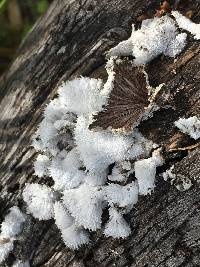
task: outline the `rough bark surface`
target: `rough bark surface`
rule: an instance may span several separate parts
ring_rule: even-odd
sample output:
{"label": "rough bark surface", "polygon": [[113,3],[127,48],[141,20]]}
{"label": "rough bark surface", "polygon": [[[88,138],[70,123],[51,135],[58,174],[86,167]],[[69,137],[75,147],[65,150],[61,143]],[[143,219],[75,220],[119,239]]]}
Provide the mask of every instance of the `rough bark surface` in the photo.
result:
{"label": "rough bark surface", "polygon": [[[140,197],[139,202],[127,217],[132,229],[132,235],[125,240],[116,240],[104,237],[101,231],[91,234],[91,244],[75,252],[66,249],[62,241],[58,230],[52,221],[40,222],[29,216],[21,239],[15,241],[15,248],[7,260],[2,266],[11,266],[15,258],[24,259],[30,259],[31,266],[58,266],[83,267],[113,266],[122,267],[128,266],[137,267],[189,267],[200,266],[200,191],[198,181],[200,177],[200,150],[198,145],[185,135],[181,134],[173,123],[181,116],[200,115],[200,88],[199,84],[200,74],[200,44],[190,36],[186,48],[175,60],[161,56],[149,64],[146,68],[150,78],[150,83],[154,86],[164,82],[166,87],[160,98],[161,109],[155,113],[153,117],[140,125],[140,129],[144,135],[163,147],[166,162],[163,167],[158,169],[157,186],[154,194],[146,197]],[[32,136],[42,118],[42,112],[49,99],[56,95],[56,91],[61,82],[79,75],[104,78],[105,53],[108,49],[129,36],[132,22],[138,24],[137,19],[140,15],[145,14],[151,15],[159,5],[159,1],[151,0],[103,0],[99,1],[91,0],[55,0],[44,17],[40,19],[20,48],[16,59],[8,71],[0,80],[0,146],[1,150],[0,157],[0,220],[2,221],[10,206],[17,205],[25,210],[25,205],[21,199],[21,192],[26,182],[34,182],[38,181],[48,183],[45,179],[41,180],[33,175],[33,160],[36,152],[30,147]],[[165,181],[158,175],[173,165],[178,179],[189,178],[193,180],[193,185],[189,190],[182,192],[178,191],[169,181]],[[200,8],[200,2],[196,1],[187,1],[186,8],[195,12],[194,21],[199,22]],[[193,149],[179,149],[194,145]]]}

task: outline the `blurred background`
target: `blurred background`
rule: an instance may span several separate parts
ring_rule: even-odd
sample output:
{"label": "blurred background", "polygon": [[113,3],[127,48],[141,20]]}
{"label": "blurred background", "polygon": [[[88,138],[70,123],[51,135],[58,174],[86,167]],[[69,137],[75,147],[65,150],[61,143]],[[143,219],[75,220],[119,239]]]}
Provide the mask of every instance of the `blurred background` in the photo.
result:
{"label": "blurred background", "polygon": [[27,34],[31,29],[35,22],[40,16],[44,14],[52,0],[0,0],[0,76],[8,67],[12,60],[15,55],[16,51],[20,44]]}

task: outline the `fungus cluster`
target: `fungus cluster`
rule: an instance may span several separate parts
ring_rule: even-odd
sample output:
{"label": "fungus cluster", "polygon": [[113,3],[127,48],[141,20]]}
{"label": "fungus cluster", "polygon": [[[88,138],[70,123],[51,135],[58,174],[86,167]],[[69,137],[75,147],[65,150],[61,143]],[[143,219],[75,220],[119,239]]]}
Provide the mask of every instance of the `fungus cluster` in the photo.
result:
{"label": "fungus cluster", "polygon": [[[137,129],[129,133],[114,132],[109,129],[88,129],[94,114],[101,110],[107,98],[105,85],[99,80],[84,78],[79,78],[66,83],[58,90],[58,97],[47,106],[44,112],[45,116],[38,129],[33,141],[33,146],[39,153],[34,164],[35,174],[40,177],[45,176],[53,180],[53,187],[39,184],[26,184],[23,193],[23,198],[33,216],[40,220],[47,220],[53,218],[61,233],[63,240],[68,247],[76,249],[81,245],[89,242],[89,232],[102,228],[102,214],[104,209],[108,209],[109,219],[103,230],[105,235],[124,238],[130,234],[131,230],[123,215],[130,211],[133,205],[137,203],[139,194],[144,195],[151,193],[155,185],[156,167],[162,164],[162,158],[159,152],[145,161],[146,170],[140,167],[144,160],[136,160],[150,156],[153,146],[152,142],[144,138]],[[130,178],[134,172],[137,173],[135,181]],[[146,180],[150,181],[147,185]]]}
{"label": "fungus cluster", "polygon": [[[122,100],[123,96],[126,92],[126,88],[122,88],[121,94],[115,92],[116,74],[113,64],[118,62],[120,56],[134,55],[134,66],[144,64],[161,54],[171,57],[178,55],[185,48],[187,34],[180,32],[174,19],[167,15],[160,18],[149,19],[142,22],[141,29],[135,30],[134,25],[132,35],[127,41],[123,41],[109,51],[109,58],[106,68],[109,76],[105,85],[102,80],[81,77],[62,84],[58,91],[58,97],[51,101],[45,109],[43,118],[33,140],[33,146],[39,154],[34,164],[35,173],[39,178],[44,176],[53,181],[53,187],[37,184],[26,184],[23,193],[23,197],[29,210],[36,219],[45,220],[53,218],[62,235],[63,240],[67,247],[74,249],[89,242],[89,232],[102,228],[103,234],[117,238],[126,238],[131,232],[131,228],[123,215],[129,212],[138,200],[138,196],[150,194],[155,186],[156,168],[164,163],[160,149],[156,149],[156,145],[143,137],[136,127],[129,131],[114,131],[111,126],[104,129],[100,127],[90,127],[99,113],[109,108],[115,115],[115,109],[120,108],[123,116],[119,115],[119,120],[130,112]],[[191,121],[180,121],[175,124],[182,130],[196,136],[198,135],[192,128]],[[197,34],[189,24],[193,25],[187,19],[182,22],[180,13],[175,12],[171,14],[177,19],[180,28],[191,29],[191,32]],[[109,220],[102,227],[102,216],[103,210],[107,210],[109,214]],[[112,96],[112,106],[108,106],[110,96]],[[121,99],[116,106],[114,99]],[[107,116],[107,122],[113,118]],[[152,95],[152,87],[148,94]],[[138,89],[134,95],[140,94]],[[118,122],[116,115],[114,119]],[[138,95],[138,99],[143,96]]]}
{"label": "fungus cluster", "polygon": [[[134,58],[133,63],[135,67],[144,64],[161,54],[171,57],[178,55],[185,47],[187,34],[179,30],[176,23],[183,29],[188,30],[198,39],[199,34],[199,27],[184,17],[176,11],[171,13],[177,21],[167,15],[160,18],[148,19],[143,21],[140,29],[135,30],[134,24],[131,36],[128,40],[122,42],[108,52],[109,58],[106,68],[108,73],[108,78],[106,83],[99,79],[93,79],[82,77],[63,83],[58,92],[58,97],[53,100],[45,107],[43,119],[34,137],[32,145],[38,153],[34,166],[35,173],[39,178],[44,177],[53,181],[52,186],[34,183],[26,185],[23,191],[23,198],[30,213],[36,218],[40,220],[54,219],[57,226],[67,247],[75,249],[89,242],[90,232],[101,228],[105,235],[117,238],[126,238],[131,232],[131,227],[125,219],[123,215],[129,213],[138,200],[138,196],[150,194],[154,190],[156,173],[156,168],[164,163],[161,152],[153,142],[144,138],[135,126],[130,132],[114,131],[111,126],[104,129],[100,127],[90,127],[96,115],[108,108],[110,95],[121,99],[126,92],[126,88],[122,88],[121,95],[114,94],[116,77],[114,70],[114,65],[120,57],[132,55]],[[0,238],[7,241],[0,243],[0,263],[13,248],[13,241],[20,231],[25,216],[15,206],[6,217],[2,225]],[[187,119],[181,119],[175,123],[178,128],[196,139],[200,137],[199,130],[199,120],[195,117]],[[129,118],[129,111],[126,104],[120,100],[111,109],[121,108],[123,116],[118,116],[120,121],[124,115]],[[102,225],[102,215],[104,210],[108,212],[109,217],[106,223]],[[142,97],[138,91],[134,91],[138,98]],[[16,266],[28,266],[16,262]],[[146,94],[151,96],[152,88]]]}

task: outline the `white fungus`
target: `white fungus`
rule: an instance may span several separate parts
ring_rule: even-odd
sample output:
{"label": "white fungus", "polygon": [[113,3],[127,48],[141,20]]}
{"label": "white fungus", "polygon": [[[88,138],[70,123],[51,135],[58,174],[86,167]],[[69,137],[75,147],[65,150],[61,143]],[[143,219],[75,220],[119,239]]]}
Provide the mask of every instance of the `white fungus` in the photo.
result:
{"label": "white fungus", "polygon": [[67,246],[72,249],[78,249],[79,247],[80,246],[89,242],[88,233],[81,228],[76,226],[72,217],[68,212],[61,202],[56,202],[54,205],[54,217],[57,227],[60,229],[63,240],[66,245]]}
{"label": "white fungus", "polygon": [[[58,91],[60,98],[59,98],[61,103],[68,111],[74,113],[78,115],[83,114],[90,114],[93,112],[101,110],[101,108],[104,103],[104,99],[102,99],[99,95],[103,85],[102,80],[98,79],[82,78],[78,79],[75,79],[71,81],[69,81],[65,83],[60,87]],[[84,103],[85,104],[80,104],[80,100]]]}
{"label": "white fungus", "polygon": [[[138,200],[138,181],[132,182],[126,185],[114,184],[113,181],[122,182],[129,180],[129,175],[134,173],[132,162],[142,156],[148,156],[153,147],[153,143],[142,136],[137,129],[127,135],[106,130],[90,130],[89,125],[93,120],[93,114],[102,109],[102,105],[105,104],[112,89],[115,74],[113,70],[113,57],[109,62],[107,68],[108,74],[108,81],[103,85],[101,81],[87,78],[76,79],[67,83],[60,88],[58,98],[52,101],[45,109],[44,118],[34,138],[34,147],[41,153],[34,164],[35,172],[40,177],[44,175],[48,175],[54,180],[53,190],[45,185],[33,184],[27,184],[23,192],[23,197],[32,215],[40,220],[44,220],[54,218],[56,224],[61,232],[64,243],[70,248],[75,249],[84,244],[89,242],[88,230],[95,231],[102,227],[102,216],[103,210],[107,205],[111,207],[114,205],[123,209],[123,212],[128,212]],[[124,238],[130,234],[130,229],[122,214],[110,207],[110,219],[106,225],[105,232],[106,236],[120,237]],[[110,174],[108,169],[114,164]],[[62,199],[62,203],[58,200]],[[79,92],[82,97],[79,97]],[[107,183],[109,179],[109,186]]]}
{"label": "white fungus", "polygon": [[187,134],[191,136],[192,138],[196,140],[200,138],[200,120],[195,116],[187,118],[181,118],[174,123],[176,127],[178,127],[182,132]]}
{"label": "white fungus", "polygon": [[132,138],[110,132],[102,131],[92,131],[88,129],[89,123],[85,117],[81,116],[77,119],[77,124],[75,130],[75,137],[77,148],[80,154],[81,159],[88,170],[98,173],[105,170],[108,166],[116,161],[124,160],[127,151],[131,146]]}
{"label": "white fungus", "polygon": [[35,160],[34,165],[35,175],[37,175],[39,177],[43,177],[43,176],[48,174],[48,169],[50,161],[48,157],[45,155],[39,154],[37,157],[36,162]]}
{"label": "white fungus", "polygon": [[174,166],[173,164],[170,168],[170,169],[167,170],[163,173],[162,174],[164,180],[167,181],[169,179],[173,180],[171,181],[175,180],[176,177],[174,173],[173,172]]}
{"label": "white fungus", "polygon": [[115,47],[110,50],[109,55],[112,56],[125,56],[132,55],[136,58],[134,59],[136,65],[144,64],[161,54],[163,54],[170,57],[174,57],[180,53],[183,49],[185,47],[187,34],[183,33],[178,34],[177,28],[173,19],[166,15],[160,18],[148,19],[143,21],[140,29],[136,30],[133,24],[132,28],[132,32],[131,37],[127,40],[120,43]]}
{"label": "white fungus", "polygon": [[59,151],[57,144],[61,141],[64,143],[68,142],[70,146],[73,143],[70,134],[66,132],[63,133],[62,128],[64,127],[68,127],[72,129],[74,125],[75,115],[69,113],[66,109],[61,103],[59,99],[60,98],[56,99],[55,99],[49,103],[45,109],[44,114],[44,118],[40,124],[38,129],[35,135],[34,136],[32,145],[36,150],[37,151],[47,152],[53,155],[56,155]]}
{"label": "white fungus", "polygon": [[111,207],[109,210],[110,219],[109,220],[105,226],[104,233],[107,236],[111,236],[115,238],[125,238],[130,235],[131,231],[131,230],[128,224],[121,213],[116,210],[115,208]]}
{"label": "white fungus", "polygon": [[[112,174],[108,175],[108,179],[111,181],[116,181],[120,182],[125,181],[128,179],[128,173],[123,171],[124,170],[122,164],[119,162],[117,162],[113,168],[112,170]],[[131,167],[130,165],[130,169],[131,171]]]}
{"label": "white fungus", "polygon": [[26,185],[23,192],[23,198],[27,205],[29,210],[35,218],[37,218],[40,220],[47,220],[52,218],[53,216],[53,205],[56,199],[56,195],[49,187],[45,185],[35,184],[26,184]]}
{"label": "white fungus", "polygon": [[72,226],[66,229],[63,229],[61,232],[63,240],[66,246],[72,249],[78,249],[81,245],[89,243],[89,239],[88,234],[84,229],[77,227],[74,225],[72,225]]}
{"label": "white fungus", "polygon": [[6,238],[13,238],[18,235],[21,231],[22,229],[22,225],[25,221],[25,215],[20,211],[18,207],[14,206],[11,209],[10,207],[10,212],[6,215],[4,220],[1,225],[1,237]]}
{"label": "white fungus", "polygon": [[189,32],[193,35],[194,35],[194,38],[198,40],[200,39],[200,24],[197,24],[191,21],[191,20],[184,16],[180,13],[177,11],[173,11],[171,12],[172,14],[175,18],[178,24],[178,25],[180,28]]}
{"label": "white fungus", "polygon": [[18,207],[14,206],[11,209],[10,207],[10,212],[5,216],[4,220],[1,225],[0,242],[0,263],[4,261],[12,250],[13,250],[13,242],[20,233],[22,231],[23,223],[25,222],[26,218],[26,216],[22,213]]}
{"label": "white fungus", "polygon": [[[149,19],[143,21],[140,29],[136,30],[133,25],[132,35],[129,39],[120,43],[109,51],[109,58],[106,67],[108,78],[104,85],[101,79],[79,78],[65,82],[58,90],[58,97],[49,103],[45,109],[43,119],[34,137],[33,144],[34,148],[40,153],[34,165],[35,173],[40,177],[48,174],[54,181],[52,188],[37,184],[27,184],[23,193],[23,197],[30,211],[36,219],[42,220],[54,218],[56,224],[61,232],[62,238],[66,246],[75,249],[89,242],[89,231],[95,231],[102,228],[102,215],[105,207],[109,207],[109,218],[105,225],[104,234],[116,238],[126,238],[132,231],[123,216],[137,203],[139,194],[145,195],[151,192],[155,186],[156,168],[164,163],[159,150],[155,150],[155,144],[151,141],[144,138],[137,128],[128,134],[99,129],[89,129],[89,125],[93,122],[95,116],[107,103],[114,84],[115,75],[114,64],[118,60],[117,56],[134,56],[134,61],[136,65],[144,64],[162,54],[173,58],[182,51],[186,43],[186,33],[179,33],[175,21],[167,15],[160,18]],[[176,122],[182,131],[187,131],[196,139],[199,135],[199,120],[192,118],[180,127],[180,121]],[[196,31],[194,36],[199,37]]]}
{"label": "white fungus", "polygon": [[101,226],[101,220],[103,205],[102,191],[98,187],[94,187],[86,185],[81,185],[80,187],[76,189],[72,189],[64,191],[64,193],[63,202],[69,212],[74,218],[77,225],[82,226],[86,229],[93,230],[99,229]]}
{"label": "white fungus", "polygon": [[61,190],[73,188],[78,186],[83,181],[85,177],[85,173],[79,169],[81,166],[80,159],[79,161],[79,156],[75,148],[74,148],[69,152],[68,152],[66,156],[62,158],[58,157],[53,158],[49,168],[49,172],[54,181],[54,189],[57,190]]}
{"label": "white fungus", "polygon": [[3,241],[5,240],[1,238],[1,235],[0,238],[0,263],[1,263],[7,258],[9,254],[13,249],[14,245],[13,247],[13,241]]}
{"label": "white fungus", "polygon": [[115,71],[114,70],[114,64],[117,58],[115,57],[110,57],[107,62],[105,67],[108,75],[107,80],[104,85],[102,91],[101,89],[100,96],[104,99],[104,103],[102,104],[106,105],[109,98],[109,95],[112,90],[114,86]]}
{"label": "white fungus", "polygon": [[136,182],[132,182],[132,183],[122,186],[118,184],[109,184],[109,185],[105,187],[105,198],[111,206],[114,204],[118,205],[118,207],[128,207],[130,204],[131,206],[137,203],[138,199],[138,186]]}
{"label": "white fungus", "polygon": [[155,153],[153,156],[147,159],[143,159],[135,162],[135,168],[134,166],[135,172],[135,176],[137,179],[139,187],[139,194],[144,195],[150,194],[153,189],[154,189],[155,185],[156,167],[161,165],[163,164],[163,160],[161,156],[159,154]]}
{"label": "white fungus", "polygon": [[67,211],[66,209],[61,202],[57,201],[54,205],[54,218],[56,222],[57,227],[61,230],[64,229],[66,229],[71,226],[74,222],[73,218],[72,217]]}
{"label": "white fungus", "polygon": [[44,119],[41,123],[39,129],[39,135],[43,143],[44,147],[48,147],[50,142],[52,142],[52,138],[57,135],[57,130],[54,126],[52,122],[50,122],[46,119]]}

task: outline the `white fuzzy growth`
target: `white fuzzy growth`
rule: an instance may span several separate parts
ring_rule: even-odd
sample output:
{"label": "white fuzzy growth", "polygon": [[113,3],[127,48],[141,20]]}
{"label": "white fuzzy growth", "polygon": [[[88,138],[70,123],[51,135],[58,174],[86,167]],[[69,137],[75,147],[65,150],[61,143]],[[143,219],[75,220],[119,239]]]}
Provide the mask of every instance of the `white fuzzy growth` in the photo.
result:
{"label": "white fuzzy growth", "polygon": [[124,207],[131,206],[137,203],[138,199],[138,187],[137,183],[133,182],[129,184],[128,184],[125,186],[121,186],[117,184],[109,184],[109,186],[106,186],[104,190],[105,190],[105,199],[108,201],[109,205],[117,204],[120,207]]}
{"label": "white fuzzy growth", "polygon": [[[65,137],[59,135],[61,134],[59,132],[63,127],[67,126],[71,129],[72,128],[73,129],[75,117],[73,114],[68,113],[68,112],[65,107],[61,104],[59,99],[54,99],[56,100],[51,101],[44,111],[44,118],[40,124],[38,129],[35,135],[34,136],[32,145],[36,150],[37,151],[49,152],[53,155],[56,155],[59,151],[58,147],[57,149],[57,144],[60,138],[64,138]],[[70,139],[68,135],[66,133],[65,139],[69,140]]]}
{"label": "white fuzzy growth", "polygon": [[[182,51],[186,43],[186,39],[187,35],[184,33],[178,34],[176,26],[174,20],[167,16],[163,16],[165,17],[145,20],[142,22],[141,29],[135,31],[134,26],[132,32],[131,37],[126,41],[121,42],[117,46],[110,50],[110,56],[129,55],[133,55],[135,58],[135,64],[139,65],[144,64],[150,61],[154,58],[163,53],[163,54],[167,56],[174,57]],[[132,49],[130,48],[132,43]]]}
{"label": "white fuzzy growth", "polygon": [[181,14],[177,11],[173,11],[171,12],[172,14],[175,18],[180,28],[190,32],[193,36],[194,34],[194,38],[199,40],[200,38],[200,24],[197,24],[193,22],[189,19]]}
{"label": "white fuzzy growth", "polygon": [[110,218],[108,222],[105,227],[104,233],[106,236],[110,236],[116,238],[125,238],[129,236],[131,232],[131,230],[128,224],[120,213],[114,208],[110,208],[109,211]]}
{"label": "white fuzzy growth", "polygon": [[101,96],[104,100],[104,104],[103,102],[104,106],[106,104],[108,99],[109,99],[109,95],[112,90],[114,86],[114,80],[115,76],[114,67],[114,63],[116,59],[116,57],[112,57],[108,59],[106,66],[106,68],[108,76],[107,80],[103,87],[103,88],[100,93]]}
{"label": "white fuzzy growth", "polygon": [[144,156],[148,156],[154,145],[153,142],[147,139],[136,129],[135,129],[132,135],[132,136],[134,139],[131,146],[128,150],[126,156],[129,160],[134,160],[138,158],[139,157]]}
{"label": "white fuzzy growth", "polygon": [[121,135],[114,134],[110,132],[103,131],[99,132],[90,131],[88,128],[89,122],[83,117],[78,117],[77,124],[75,130],[75,137],[77,148],[80,154],[81,159],[88,170],[93,171],[98,173],[105,170],[111,163],[125,159],[125,155],[128,149],[131,145],[132,138]]}
{"label": "white fuzzy growth", "polygon": [[54,205],[54,216],[55,222],[59,229],[61,230],[66,229],[71,226],[72,226],[73,222],[73,220],[72,216],[68,213],[66,209],[61,202],[56,202]]}
{"label": "white fuzzy growth", "polygon": [[35,160],[34,165],[35,175],[37,175],[39,177],[43,177],[43,176],[48,174],[48,169],[50,161],[48,157],[45,155],[39,154],[37,157],[36,162]]}
{"label": "white fuzzy growth", "polygon": [[99,229],[101,226],[101,220],[103,205],[103,200],[102,193],[98,187],[93,187],[86,185],[82,185],[76,189],[72,189],[64,191],[63,203],[74,218],[75,221],[77,225],[82,226],[86,229],[93,230]]}
{"label": "white fuzzy growth", "polygon": [[156,167],[162,165],[163,163],[163,159],[158,155],[153,155],[153,156],[147,159],[143,159],[135,162],[135,167],[134,165],[135,172],[135,176],[137,179],[139,187],[139,194],[142,195],[146,195],[150,193],[154,189],[155,185]]}
{"label": "white fuzzy growth", "polygon": [[112,174],[110,175],[108,175],[108,179],[111,181],[117,181],[119,182],[126,181],[128,177],[127,178],[127,173],[124,173],[123,169],[122,164],[118,163],[116,163],[112,170]]}
{"label": "white fuzzy growth", "polygon": [[[126,181],[134,171],[132,167],[133,161],[143,157],[147,157],[152,149],[153,143],[144,138],[136,129],[129,136],[122,133],[95,129],[90,131],[89,126],[93,120],[94,114],[102,110],[102,106],[106,104],[113,86],[116,73],[114,71],[114,62],[118,63],[115,57],[111,57],[107,64],[108,79],[104,86],[101,80],[82,78],[77,79],[64,83],[59,89],[59,93],[58,98],[52,101],[46,108],[44,114],[44,118],[40,125],[35,137],[33,144],[36,150],[41,152],[35,163],[35,173],[40,177],[47,175],[51,176],[54,181],[53,190],[45,185],[33,184],[27,184],[23,193],[23,197],[30,211],[34,217],[43,220],[54,218],[56,224],[61,232],[62,238],[68,248],[76,249],[80,246],[89,242],[88,234],[84,229],[94,231],[101,228],[102,220],[102,213],[107,204],[111,207],[109,211],[110,217],[105,229],[105,235],[120,238],[126,238],[130,233],[130,227],[119,212],[114,207],[123,208],[123,213],[127,213],[138,200],[139,188],[141,193],[145,190],[141,186],[143,177],[138,177],[138,181],[130,183],[124,186],[112,183],[107,185],[108,179],[111,181]],[[133,53],[136,46],[133,46],[134,37],[127,45],[125,54]],[[158,164],[158,160],[154,155],[151,159],[154,163],[153,175]],[[150,33],[144,30],[149,27],[152,31],[150,24],[142,25],[145,34],[150,37]],[[175,49],[170,42],[165,51]],[[108,176],[112,162],[115,165],[110,176]]]}
{"label": "white fuzzy growth", "polygon": [[162,174],[164,180],[167,181],[169,177],[173,182],[176,178],[176,177],[174,173],[173,172],[174,166],[173,164],[170,168],[170,169],[167,170],[163,173]]}
{"label": "white fuzzy growth", "polygon": [[[98,79],[82,78],[84,77],[70,81],[69,81],[65,83],[60,87],[58,91],[59,93],[59,98],[61,102],[69,112],[72,112],[78,115],[83,114],[89,114],[95,111],[99,111],[101,108],[104,101],[99,97],[100,91],[102,88],[102,80]],[[82,103],[80,105],[80,99]]]}
{"label": "white fuzzy growth", "polygon": [[[130,38],[126,40],[119,43],[118,45],[111,49],[108,53],[108,55],[112,57],[123,56],[128,56],[132,55],[132,51],[133,47],[132,38]],[[133,24],[132,26],[132,32],[136,31],[135,30],[135,28]]]}
{"label": "white fuzzy growth", "polygon": [[88,233],[84,230],[75,226],[76,225],[72,225],[72,226],[66,229],[61,230],[62,237],[65,244],[68,247],[75,250],[76,249],[77,249],[84,244],[90,243],[89,242],[89,240]]}
{"label": "white fuzzy growth", "polygon": [[42,142],[44,147],[48,147],[50,142],[51,142],[51,141],[57,134],[57,130],[54,126],[52,122],[50,122],[46,119],[44,119],[41,123],[39,127],[39,136]]}
{"label": "white fuzzy growth", "polygon": [[56,225],[57,225],[61,232],[63,240],[66,246],[73,249],[78,249],[80,246],[89,242],[89,240],[87,232],[80,228],[74,225],[74,221],[72,217],[67,211],[66,209],[61,202],[56,202],[54,205],[54,217]]}
{"label": "white fuzzy growth", "polygon": [[184,47],[186,43],[186,34],[178,34],[177,31],[174,20],[167,16],[159,18],[155,18],[152,20],[144,21],[142,25],[140,30],[133,32],[131,37],[133,44],[133,56],[135,56],[135,64],[143,64],[151,60],[162,53],[167,56],[174,57],[181,52]]}
{"label": "white fuzzy growth", "polygon": [[67,111],[63,104],[62,106],[59,98],[52,100],[46,107],[44,111],[44,118],[49,122],[53,123],[59,120],[65,116]]}
{"label": "white fuzzy growth", "polygon": [[26,218],[24,214],[22,213],[18,207],[14,206],[10,209],[10,211],[5,217],[4,221],[2,222],[1,229],[1,237],[6,238],[14,238],[21,232],[23,223],[24,223]]}
{"label": "white fuzzy growth", "polygon": [[133,159],[139,158],[137,157],[141,156],[139,155],[146,154],[145,152],[144,143],[140,142],[137,142],[137,141],[133,143],[132,144],[128,150],[126,156],[126,158],[134,160]]}
{"label": "white fuzzy growth", "polygon": [[24,262],[20,260],[16,260],[12,266],[13,267],[30,267],[29,261],[26,261]]}
{"label": "white fuzzy growth", "polygon": [[196,139],[200,138],[200,120],[195,116],[194,116],[186,119],[185,118],[181,118],[177,121],[174,123],[176,127],[178,127],[182,132],[190,135],[193,139],[198,140]]}
{"label": "white fuzzy growth", "polygon": [[26,185],[23,192],[23,198],[27,205],[29,210],[35,218],[37,218],[40,220],[47,220],[52,218],[53,216],[53,206],[56,199],[56,195],[49,187],[45,185],[33,184],[26,184]]}
{"label": "white fuzzy growth", "polygon": [[4,220],[1,225],[0,244],[0,263],[4,261],[7,257],[9,253],[13,250],[13,240],[17,237],[15,236],[19,235],[22,230],[23,223],[24,223],[26,218],[24,214],[22,213],[18,207],[14,206],[10,209],[10,212],[6,215]]}
{"label": "white fuzzy growth", "polygon": [[9,254],[13,249],[13,241],[7,241],[7,239],[4,243],[4,239],[3,239],[0,234],[0,263],[1,263],[7,258]]}
{"label": "white fuzzy growth", "polygon": [[122,161],[121,163],[122,169],[127,170],[125,171],[130,171],[132,167],[131,164],[131,162],[129,161]]}
{"label": "white fuzzy growth", "polygon": [[63,106],[59,98],[57,98],[50,102],[46,107],[44,113],[44,118],[39,127],[37,135],[41,140],[44,146],[48,146],[48,144],[58,133],[58,123],[59,125],[61,120],[62,122],[62,126],[64,126],[64,120],[66,125],[70,125],[70,123],[72,124],[75,118],[75,116],[69,113],[68,112],[64,105]]}
{"label": "white fuzzy growth", "polygon": [[32,145],[37,152],[42,151],[45,149],[41,140],[38,138],[39,134],[39,130],[37,130],[33,136],[32,141]]}
{"label": "white fuzzy growth", "polygon": [[[53,125],[53,124],[48,122],[44,119],[41,123],[38,129],[33,137],[32,145],[38,153],[42,151],[45,152],[48,150],[51,154],[56,154],[58,151],[57,147],[56,149],[56,145],[53,141],[53,138],[57,135],[57,131]],[[51,150],[50,148],[51,146]]]}
{"label": "white fuzzy growth", "polygon": [[57,157],[53,158],[53,159],[49,168],[49,172],[54,181],[54,189],[57,190],[61,190],[68,189],[76,187],[81,183],[84,181],[85,177],[86,176],[84,172],[78,169],[82,166],[78,156],[76,149],[74,148],[63,158]]}
{"label": "white fuzzy growth", "polygon": [[107,179],[107,175],[108,173],[107,169],[103,171],[102,172],[97,174],[90,172],[89,171],[85,177],[85,183],[91,186],[97,186],[104,185]]}

